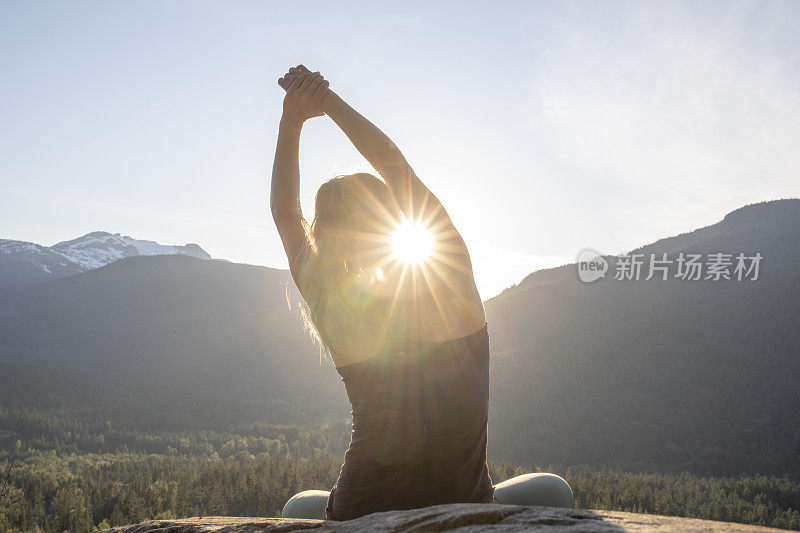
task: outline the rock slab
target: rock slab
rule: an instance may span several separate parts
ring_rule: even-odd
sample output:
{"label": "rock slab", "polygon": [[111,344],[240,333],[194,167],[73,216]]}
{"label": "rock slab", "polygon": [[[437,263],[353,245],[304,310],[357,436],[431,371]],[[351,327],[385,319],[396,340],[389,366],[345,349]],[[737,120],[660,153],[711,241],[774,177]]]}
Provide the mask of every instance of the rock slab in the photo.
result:
{"label": "rock slab", "polygon": [[450,504],[403,511],[393,511],[370,514],[357,519],[342,522],[302,519],[238,517],[196,517],[184,519],[151,521],[103,530],[103,533],[259,533],[263,532],[368,533],[427,532],[454,531],[461,533],[485,531],[504,532],[534,531],[547,533],[564,532],[682,532],[720,532],[751,533],[785,531],[771,528],[688,518],[610,511],[516,506],[492,504]]}

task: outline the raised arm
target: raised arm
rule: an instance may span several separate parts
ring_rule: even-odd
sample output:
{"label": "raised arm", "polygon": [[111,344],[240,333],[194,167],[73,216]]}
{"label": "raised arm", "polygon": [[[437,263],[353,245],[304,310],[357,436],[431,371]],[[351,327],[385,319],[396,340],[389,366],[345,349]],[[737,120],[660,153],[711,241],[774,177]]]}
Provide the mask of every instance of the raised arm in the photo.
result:
{"label": "raised arm", "polygon": [[384,179],[398,202],[403,214],[412,221],[421,223],[433,234],[435,245],[431,259],[433,263],[426,278],[426,284],[435,293],[442,284],[448,286],[454,297],[441,305],[454,305],[459,313],[465,312],[474,318],[468,324],[481,323],[485,320],[482,303],[475,283],[471,260],[465,241],[455,227],[439,199],[423,184],[397,147],[380,129],[350,106],[334,92],[329,90],[322,101],[322,108],[349,138],[358,150]]}
{"label": "raised arm", "polygon": [[323,115],[319,105],[329,84],[318,73],[307,73],[296,78],[288,89],[283,106],[273,167],[270,200],[271,211],[289,261],[290,270],[296,283],[298,279],[298,254],[307,241],[299,196],[299,142],[303,123],[310,118]]}
{"label": "raised arm", "polygon": [[436,259],[450,267],[452,272],[458,272],[470,285],[474,284],[471,260],[464,240],[453,224],[448,214],[439,200],[418,177],[396,145],[376,126],[349,105],[333,91],[329,90],[322,101],[322,108],[349,138],[357,149],[370,163],[383,178],[395,197],[403,214],[410,220],[424,223],[435,237],[437,250]]}
{"label": "raised arm", "polygon": [[[357,149],[384,179],[397,200],[404,215],[408,218],[416,220],[422,218],[433,220],[442,214],[450,222],[440,202],[417,176],[397,146],[376,126],[350,106],[332,90],[328,90],[324,96],[321,105],[322,110],[333,120],[348,137]],[[308,70],[305,66],[299,65],[290,69],[285,76],[279,80],[279,84],[285,88],[298,76],[308,74]]]}
{"label": "raised arm", "polygon": [[376,126],[349,105],[333,91],[328,91],[322,103],[322,109],[340,128],[348,137],[356,148],[384,179],[397,200],[402,211],[407,218],[416,220],[422,217],[436,217],[444,213],[441,203],[417,176],[401,152],[391,139]]}
{"label": "raised arm", "polygon": [[[376,126],[349,105],[329,88],[321,100],[320,109],[333,120],[348,137],[356,148],[384,179],[398,203],[403,214],[411,220],[424,222],[435,236],[437,244],[437,259],[459,273],[470,285],[474,284],[471,261],[465,242],[454,226],[449,216],[439,200],[424,184],[418,177],[396,145]],[[285,88],[293,83],[300,76],[308,75],[309,71],[302,65],[291,69],[278,83]]]}

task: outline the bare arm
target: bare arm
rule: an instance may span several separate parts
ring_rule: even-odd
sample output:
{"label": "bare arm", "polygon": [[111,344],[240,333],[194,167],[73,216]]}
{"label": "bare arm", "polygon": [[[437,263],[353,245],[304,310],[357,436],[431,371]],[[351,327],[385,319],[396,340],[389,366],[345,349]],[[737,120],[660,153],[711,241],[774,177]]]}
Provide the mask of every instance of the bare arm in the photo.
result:
{"label": "bare arm", "polygon": [[452,273],[458,272],[469,285],[474,284],[471,260],[465,243],[461,235],[456,229],[440,201],[418,177],[396,145],[376,126],[350,106],[334,92],[329,90],[322,102],[322,108],[348,137],[359,151],[370,163],[384,179],[395,197],[404,215],[411,220],[423,222],[435,236],[437,253],[435,258],[449,267],[448,271]]}
{"label": "bare arm", "polygon": [[322,108],[348,137],[358,150],[384,179],[397,200],[402,211],[407,218],[414,219],[432,214],[432,210],[443,211],[441,203],[417,176],[393,141],[376,126],[349,105],[333,91],[328,91],[322,103]]}
{"label": "bare arm", "polygon": [[299,274],[297,260],[300,250],[308,244],[304,225],[299,196],[299,144],[303,122],[315,116],[321,116],[322,112],[319,108],[319,103],[327,88],[327,82],[320,76],[309,72],[306,76],[296,78],[288,89],[284,104],[284,110],[280,121],[278,137],[273,167],[270,200],[271,211],[289,261],[290,270],[297,284]]}
{"label": "bare arm", "polygon": [[302,123],[283,116],[280,121],[278,138],[273,166],[270,199],[270,205],[272,214],[290,264],[290,269],[294,276],[295,270],[293,263],[306,239],[299,197],[299,146]]}
{"label": "bare arm", "polygon": [[[350,106],[332,90],[328,90],[323,97],[320,106],[321,110],[330,117],[348,137],[357,149],[378,172],[386,182],[398,202],[403,214],[412,219],[434,217],[440,214],[446,215],[440,202],[417,176],[397,146],[375,125]],[[286,89],[297,77],[310,73],[304,65],[299,65],[290,69],[285,76],[279,80],[279,84]]]}
{"label": "bare arm", "polygon": [[[423,222],[435,236],[437,253],[435,259],[450,268],[439,272],[458,273],[460,278],[470,286],[474,285],[471,260],[465,243],[439,200],[418,177],[396,145],[376,126],[350,106],[333,91],[327,90],[321,100],[320,109],[332,119],[348,137],[358,150],[385,180],[405,216],[410,219]],[[302,64],[290,70],[278,83],[285,88],[293,83],[300,76],[306,75],[309,71]]]}

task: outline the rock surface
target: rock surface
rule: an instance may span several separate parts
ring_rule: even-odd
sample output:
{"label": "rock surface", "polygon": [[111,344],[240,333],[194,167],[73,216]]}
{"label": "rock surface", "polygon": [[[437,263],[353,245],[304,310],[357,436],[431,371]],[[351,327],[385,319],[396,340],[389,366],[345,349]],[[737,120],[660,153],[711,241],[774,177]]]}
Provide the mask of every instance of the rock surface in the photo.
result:
{"label": "rock surface", "polygon": [[311,531],[315,532],[370,533],[441,531],[475,532],[487,530],[505,532],[529,531],[554,532],[721,532],[752,533],[782,530],[724,522],[623,512],[484,504],[449,504],[411,510],[376,513],[353,520],[341,522],[293,519],[241,517],[199,517],[162,521],[152,521],[104,530],[104,533],[241,533]]}

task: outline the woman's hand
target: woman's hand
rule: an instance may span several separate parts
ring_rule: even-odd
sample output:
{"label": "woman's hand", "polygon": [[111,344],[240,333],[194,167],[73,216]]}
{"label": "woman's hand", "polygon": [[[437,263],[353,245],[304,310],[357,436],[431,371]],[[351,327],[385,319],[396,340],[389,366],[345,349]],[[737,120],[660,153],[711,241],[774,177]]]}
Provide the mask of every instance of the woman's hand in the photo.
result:
{"label": "woman's hand", "polygon": [[287,73],[282,77],[278,79],[278,85],[285,90],[288,90],[292,83],[300,74],[310,72],[308,68],[301,64],[295,67],[291,67]]}
{"label": "woman's hand", "polygon": [[320,104],[328,90],[329,82],[323,78],[319,72],[302,72],[293,79],[287,90],[287,94],[284,99],[283,110],[285,116],[301,123],[311,118],[324,115]]}

